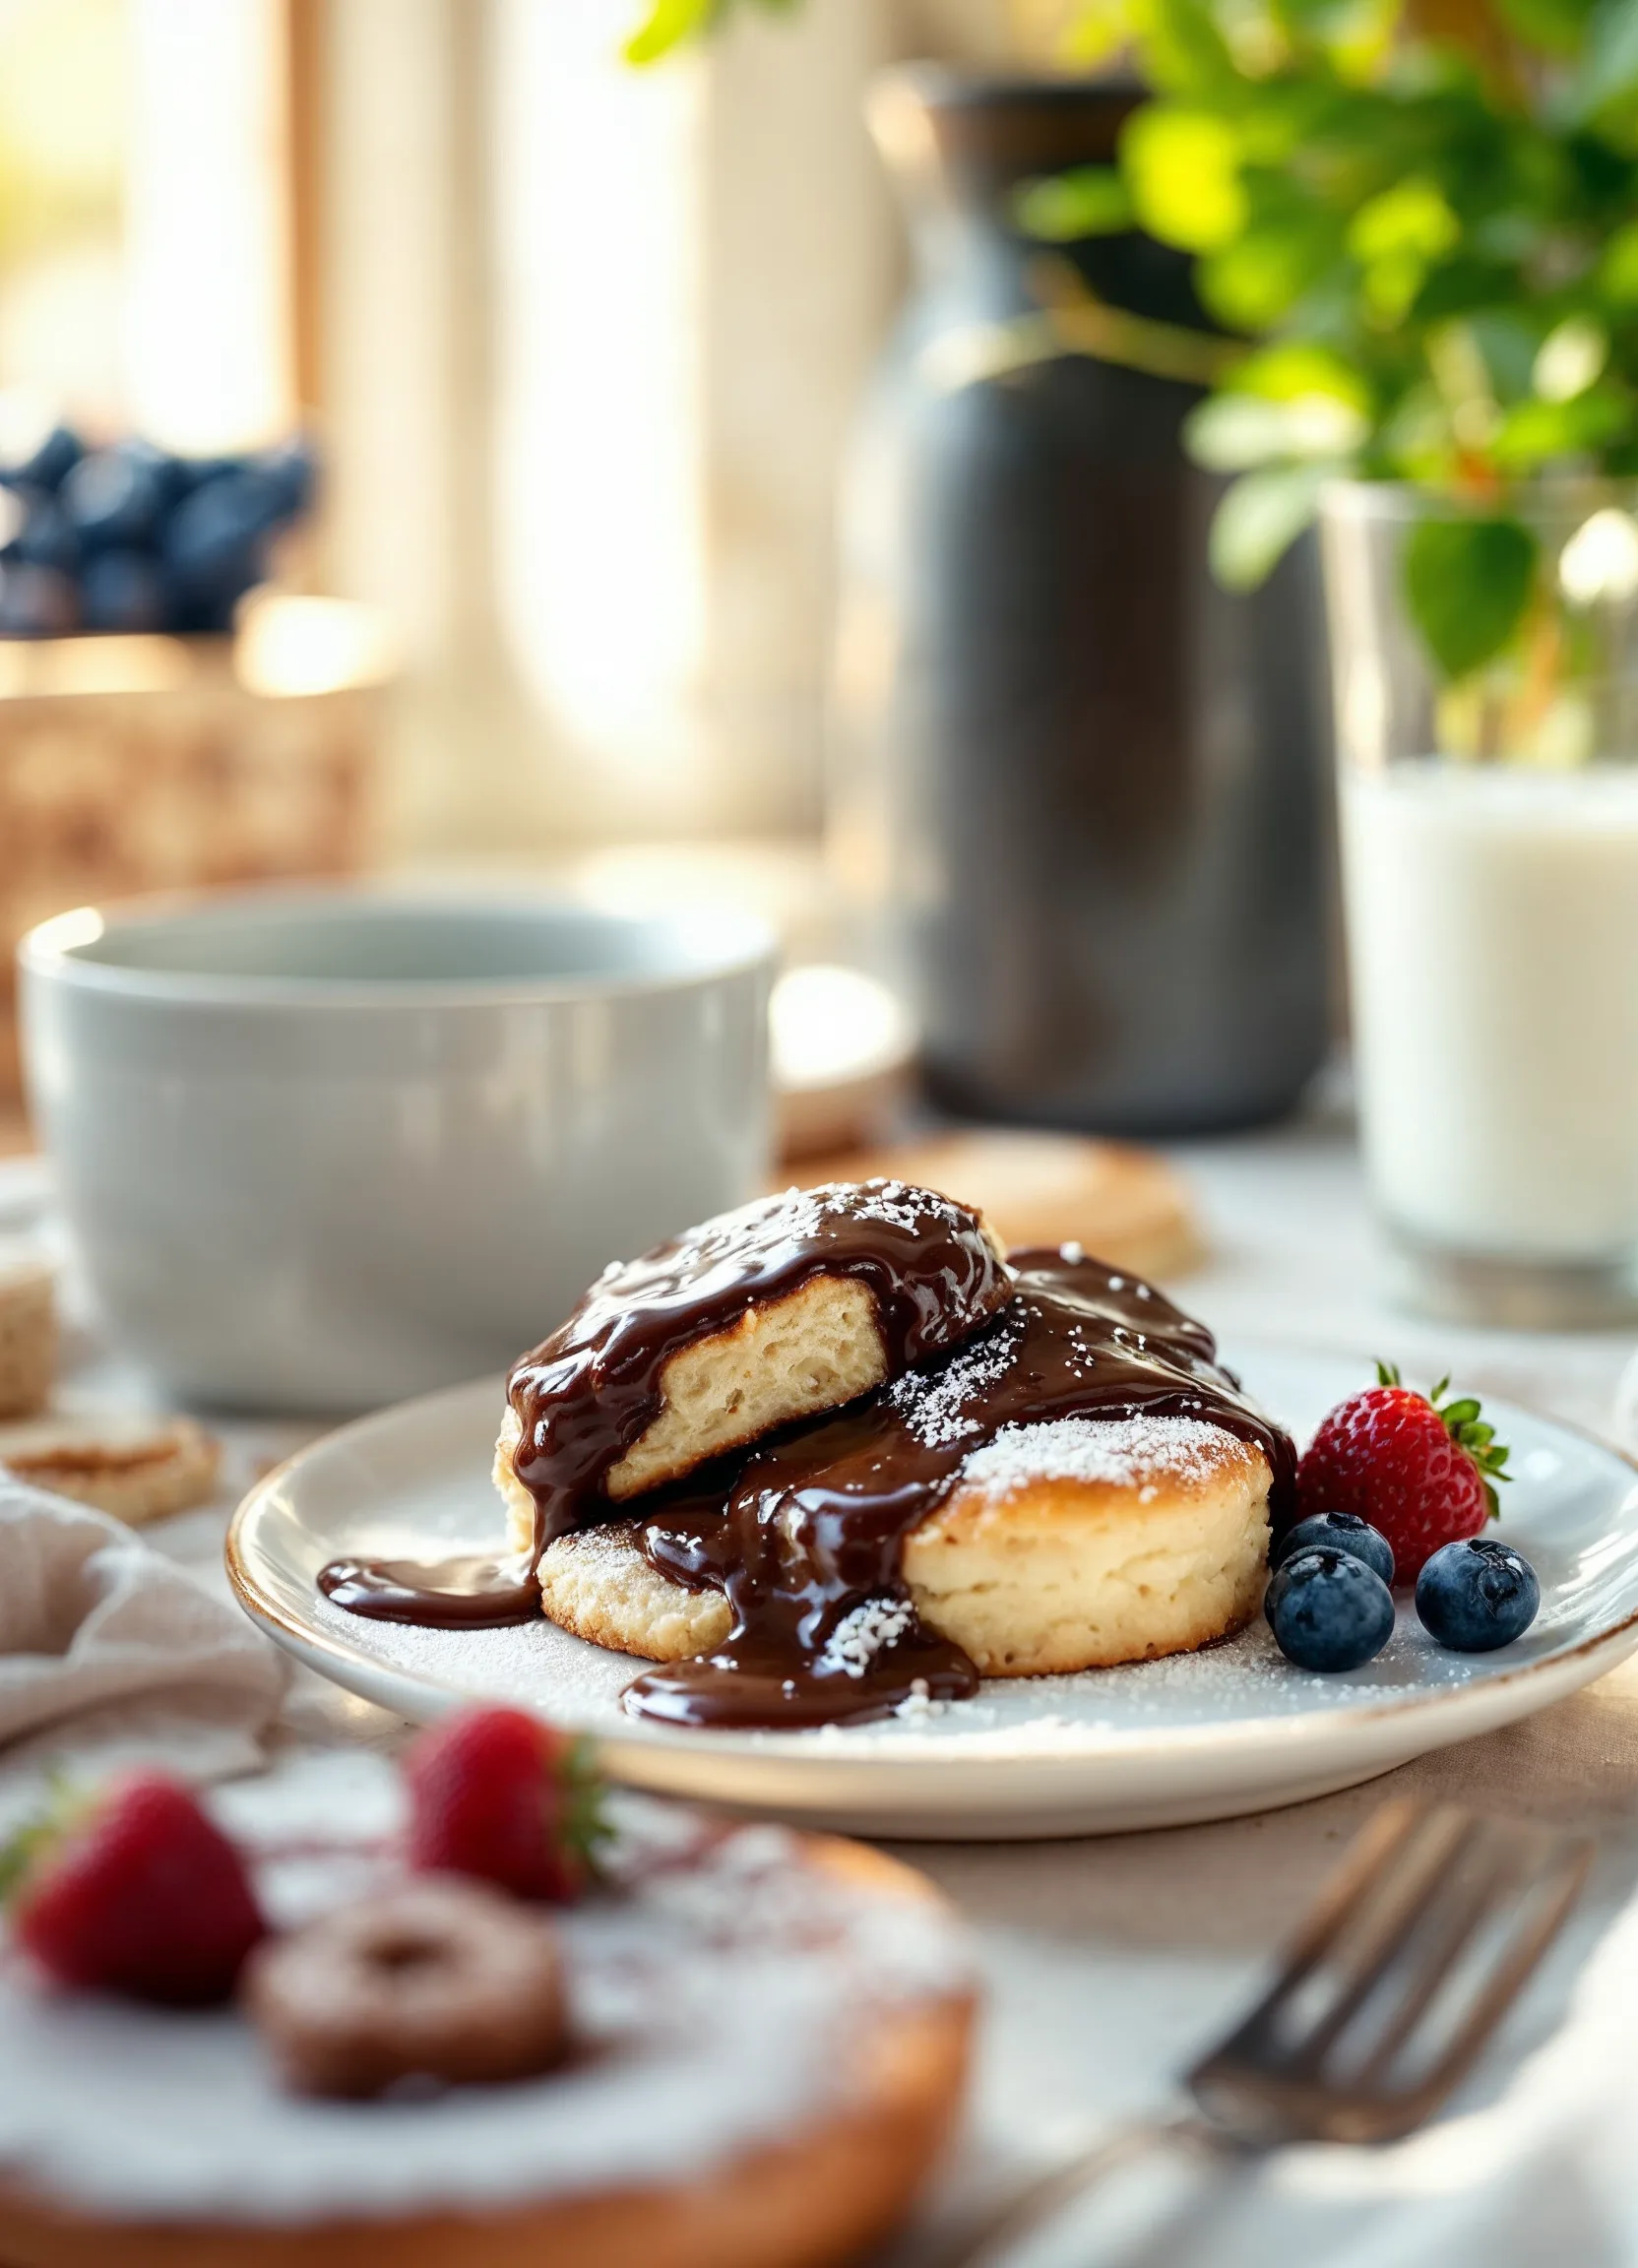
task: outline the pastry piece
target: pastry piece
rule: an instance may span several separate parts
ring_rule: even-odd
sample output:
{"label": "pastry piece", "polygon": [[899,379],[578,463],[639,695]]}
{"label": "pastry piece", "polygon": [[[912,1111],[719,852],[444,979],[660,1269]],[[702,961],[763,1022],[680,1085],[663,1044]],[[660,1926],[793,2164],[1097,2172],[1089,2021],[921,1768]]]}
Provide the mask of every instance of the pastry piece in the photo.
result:
{"label": "pastry piece", "polygon": [[980,1211],[1009,1248],[1078,1243],[1113,1266],[1153,1280],[1166,1281],[1200,1262],[1203,1241],[1187,1187],[1170,1166],[1152,1151],[1076,1136],[1042,1132],[990,1129],[958,1131],[815,1162],[813,1176],[888,1174],[944,1192]]}
{"label": "pastry piece", "polygon": [[1075,1671],[1193,1650],[1230,1634],[1254,1618],[1268,1568],[1270,1465],[1261,1449],[1210,1424],[1181,1418],[1068,1418],[1007,1428],[965,1462],[953,1492],[905,1542],[903,1575],[922,1620],[961,1648],[986,1677]]}
{"label": "pastry piece", "polygon": [[659,1662],[626,1690],[628,1709],[673,1723],[793,1727],[884,1715],[910,1701],[970,1697],[980,1676],[1074,1671],[1194,1648],[1230,1633],[1255,1611],[1266,1566],[1271,1498],[1290,1498],[1294,1448],[1217,1362],[1212,1335],[1148,1285],[1066,1248],[1016,1254],[1013,1299],[956,1350],[911,1368],[861,1402],[763,1444],[730,1471],[637,1507],[625,1520],[550,1540],[536,1570],[545,1614],[580,1635]]}
{"label": "pastry piece", "polygon": [[516,1367],[494,1471],[520,1545],[542,1544],[601,1504],[618,1504],[686,1476],[704,1463],[795,1420],[837,1408],[962,1340],[1001,1308],[1012,1291],[998,1242],[977,1215],[945,1197],[884,1179],[786,1192],[722,1216],[637,1260],[607,1269],[563,1326]]}
{"label": "pastry piece", "polygon": [[214,1490],[220,1463],[220,1445],[192,1419],[111,1415],[56,1415],[0,1428],[0,1467],[34,1486],[89,1504],[134,1526],[207,1502]]}
{"label": "pastry piece", "polygon": [[396,2083],[419,2077],[451,2085],[497,2082],[538,2074],[562,2059],[568,2042],[563,1966],[557,1933],[543,1917],[484,1884],[455,1876],[414,1879],[374,1898],[321,1917],[297,1932],[265,1942],[252,1957],[241,1990],[244,2004],[270,2046],[287,2084],[300,2094],[357,2099],[379,2095]]}
{"label": "pastry piece", "polygon": [[[1199,1419],[1142,1418],[1069,1418],[1006,1428],[965,1460],[951,1492],[904,1539],[900,1573],[920,1624],[962,1651],[985,1677],[1076,1671],[1199,1648],[1243,1626],[1257,1611],[1266,1572],[1270,1469],[1261,1449]],[[653,1566],[643,1552],[644,1521],[630,1518],[566,1535],[547,1547],[539,1566],[542,1605],[550,1620],[595,1643],[653,1661],[675,1663],[725,1644],[733,1618],[726,1597],[715,1590],[690,1590]]]}
{"label": "pastry piece", "polygon": [[0,1418],[26,1418],[44,1408],[51,1394],[57,1356],[57,1335],[52,1268],[41,1259],[26,1255],[0,1255]]}
{"label": "pastry piece", "polygon": [[734,1618],[724,1594],[716,1588],[692,1589],[650,1563],[643,1550],[645,1521],[627,1516],[564,1534],[547,1545],[537,1566],[541,1607],[548,1620],[593,1644],[652,1662],[676,1662],[711,1653],[727,1639]]}
{"label": "pastry piece", "polygon": [[[0,1969],[0,2255],[11,2268],[830,2268],[870,2254],[906,2218],[949,2137],[964,2090],[974,2007],[969,1964],[959,1924],[921,1878],[872,1851],[761,1826],[730,1828],[627,1798],[609,1891],[554,1919],[577,2051],[543,2076],[432,2094],[404,2091],[363,2106],[287,2095],[252,2024],[227,2015],[198,2025],[105,2000],[45,1995],[14,1966]],[[309,1852],[296,1865],[304,1900],[318,1864]]]}

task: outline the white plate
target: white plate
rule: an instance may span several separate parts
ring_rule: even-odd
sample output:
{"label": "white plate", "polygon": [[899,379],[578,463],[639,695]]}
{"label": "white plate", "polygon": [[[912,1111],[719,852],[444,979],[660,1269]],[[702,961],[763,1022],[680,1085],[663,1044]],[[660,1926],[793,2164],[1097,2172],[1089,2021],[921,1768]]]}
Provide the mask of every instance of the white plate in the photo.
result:
{"label": "white plate", "polygon": [[[1587,1683],[1638,1647],[1638,1478],[1614,1450],[1512,1406],[1487,1407],[1514,1451],[1502,1532],[1532,1558],[1543,1583],[1543,1611],[1524,1639],[1492,1655],[1459,1656],[1434,1648],[1403,1600],[1395,1637],[1377,1661],[1345,1677],[1313,1676],[1285,1663],[1262,1621],[1224,1646],[1166,1661],[1070,1676],[986,1682],[978,1696],[912,1721],[786,1733],[694,1732],[645,1724],[623,1714],[618,1694],[639,1666],[547,1625],[458,1634],[360,1620],[321,1600],[313,1578],[337,1554],[437,1556],[466,1541],[499,1539],[503,1522],[488,1477],[502,1394],[487,1380],[387,1410],[326,1435],[263,1480],[239,1508],[228,1543],[228,1568],[243,1603],[282,1644],[327,1676],[411,1719],[428,1722],[472,1696],[515,1700],[601,1737],[607,1769],[631,1785],[846,1830],[910,1838],[1008,1839],[1136,1829],[1221,1818],[1298,1801],[1358,1783],[1424,1752],[1518,1720]],[[1246,1385],[1303,1439],[1326,1409],[1363,1382],[1363,1367],[1269,1350],[1243,1352]]]}

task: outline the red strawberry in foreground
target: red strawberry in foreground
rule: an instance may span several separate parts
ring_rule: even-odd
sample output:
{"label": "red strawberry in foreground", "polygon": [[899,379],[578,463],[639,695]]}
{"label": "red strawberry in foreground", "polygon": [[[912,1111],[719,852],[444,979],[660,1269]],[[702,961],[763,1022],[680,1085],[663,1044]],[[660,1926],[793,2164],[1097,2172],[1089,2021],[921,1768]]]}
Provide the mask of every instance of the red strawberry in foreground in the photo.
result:
{"label": "red strawberry in foreground", "polygon": [[0,1895],[8,1899],[13,1935],[52,1979],[65,1985],[110,1991],[170,2006],[201,2006],[228,1998],[247,1954],[267,1931],[241,1858],[187,1788],[156,1772],[126,1778],[87,1800],[67,1799],[54,1814],[24,1830],[0,1855]]}
{"label": "red strawberry in foreground", "polygon": [[1379,1384],[1342,1402],[1324,1418],[1297,1467],[1298,1517],[1329,1511],[1354,1514],[1380,1531],[1394,1550],[1397,1585],[1413,1585],[1426,1560],[1443,1544],[1477,1536],[1499,1511],[1494,1483],[1511,1478],[1502,1470],[1509,1451],[1494,1442],[1493,1428],[1481,1420],[1480,1401],[1469,1396],[1440,1404],[1449,1380],[1442,1380],[1429,1398],[1402,1385],[1395,1368],[1378,1362]]}
{"label": "red strawberry in foreground", "polygon": [[520,1898],[565,1903],[577,1898],[594,1872],[597,1847],[609,1831],[601,1814],[602,1788],[588,1742],[563,1733],[525,1712],[497,1707],[464,1711],[420,1737],[409,1751],[403,1768],[411,1802],[410,1857],[416,1869],[464,1873],[492,1883]]}

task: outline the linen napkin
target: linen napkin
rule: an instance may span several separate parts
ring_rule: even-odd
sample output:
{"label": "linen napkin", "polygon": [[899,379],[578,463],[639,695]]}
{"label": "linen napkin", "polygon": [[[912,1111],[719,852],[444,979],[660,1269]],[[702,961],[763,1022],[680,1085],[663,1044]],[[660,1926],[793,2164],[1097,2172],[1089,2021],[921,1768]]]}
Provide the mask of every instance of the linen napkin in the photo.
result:
{"label": "linen napkin", "polygon": [[262,1738],[279,1706],[285,1675],[277,1650],[233,1607],[217,1600],[133,1533],[102,1513],[18,1482],[0,1472],[0,1814],[32,1797],[49,1771],[94,1778],[140,1760],[199,1783],[252,1769],[263,1761]]}

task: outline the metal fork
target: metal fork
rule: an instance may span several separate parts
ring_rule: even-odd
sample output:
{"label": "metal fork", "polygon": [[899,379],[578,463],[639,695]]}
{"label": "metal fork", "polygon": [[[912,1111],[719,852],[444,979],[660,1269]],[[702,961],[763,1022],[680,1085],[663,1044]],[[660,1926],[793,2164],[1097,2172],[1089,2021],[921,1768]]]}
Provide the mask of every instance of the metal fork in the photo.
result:
{"label": "metal fork", "polygon": [[1376,2143],[1400,2138],[1429,2118],[1463,2079],[1544,1954],[1580,1894],[1595,1851],[1591,1839],[1410,1800],[1395,1800],[1371,1818],[1291,1945],[1278,1977],[1242,2022],[1184,2076],[1191,2104],[1125,2127],[1067,2157],[995,2206],[929,2268],[975,2268],[1040,2224],[1127,2158],[1163,2142],[1253,2155],[1298,2141]]}

